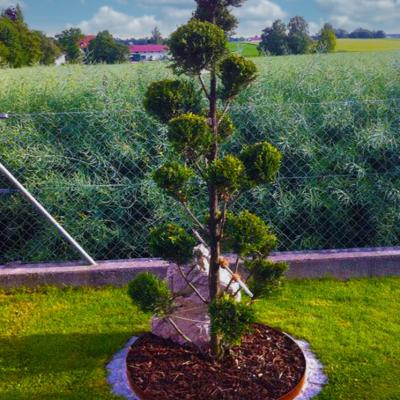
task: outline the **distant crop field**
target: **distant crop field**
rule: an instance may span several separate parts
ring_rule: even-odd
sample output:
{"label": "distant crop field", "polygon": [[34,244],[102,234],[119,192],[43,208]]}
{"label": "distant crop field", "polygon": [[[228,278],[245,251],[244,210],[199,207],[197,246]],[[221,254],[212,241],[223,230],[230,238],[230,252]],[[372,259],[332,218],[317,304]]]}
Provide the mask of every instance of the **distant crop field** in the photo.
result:
{"label": "distant crop field", "polygon": [[241,42],[230,42],[228,45],[229,50],[240,54],[245,57],[257,57],[260,55],[257,48],[258,44],[253,43]]}
{"label": "distant crop field", "polygon": [[[400,39],[337,39],[337,45],[336,52],[367,52],[390,51],[400,50]],[[243,42],[230,42],[228,46],[229,50],[233,51],[246,57],[259,57],[260,55],[257,48],[259,44]]]}
{"label": "distant crop field", "polygon": [[383,51],[387,51],[400,50],[400,39],[338,39],[336,51],[339,52],[364,52]]}

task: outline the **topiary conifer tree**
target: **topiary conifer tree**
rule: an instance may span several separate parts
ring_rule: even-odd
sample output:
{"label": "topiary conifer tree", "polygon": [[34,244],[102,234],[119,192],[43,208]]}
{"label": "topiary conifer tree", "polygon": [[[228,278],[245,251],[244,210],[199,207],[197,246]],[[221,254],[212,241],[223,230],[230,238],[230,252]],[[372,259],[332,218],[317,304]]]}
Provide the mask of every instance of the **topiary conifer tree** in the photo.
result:
{"label": "topiary conifer tree", "polygon": [[[173,69],[180,79],[162,81],[150,84],[144,100],[146,111],[167,126],[168,139],[177,156],[167,162],[154,172],[154,179],[158,186],[182,205],[190,217],[193,224],[190,232],[175,224],[167,224],[153,230],[150,236],[153,255],[183,265],[191,260],[193,247],[200,241],[210,249],[209,289],[209,310],[211,318],[211,352],[214,357],[222,357],[226,348],[238,343],[254,320],[250,307],[256,297],[265,296],[278,283],[286,268],[284,264],[274,264],[266,260],[270,252],[276,244],[276,238],[262,219],[246,210],[236,215],[230,211],[236,201],[247,191],[259,185],[271,184],[275,180],[281,161],[281,154],[276,148],[266,142],[245,146],[239,154],[222,154],[221,145],[229,140],[235,129],[228,115],[230,106],[237,95],[254,81],[257,75],[256,66],[252,61],[227,52],[227,32],[236,24],[231,12],[231,6],[241,6],[242,0],[197,0],[198,6],[193,18],[186,24],[180,27],[171,35],[169,46]],[[249,272],[247,282],[255,297],[251,301],[235,302],[234,296],[222,292],[220,284],[220,268],[227,268],[232,275],[231,282],[238,281],[244,286],[244,279],[238,275],[238,266],[242,260]],[[198,180],[203,181],[207,194],[208,206],[203,215],[195,215],[190,206],[191,193]],[[221,251],[231,251],[237,255],[236,262],[231,267]],[[198,81],[197,89],[192,82]],[[207,104],[206,111],[201,104]],[[184,80],[183,74],[190,78]]]}

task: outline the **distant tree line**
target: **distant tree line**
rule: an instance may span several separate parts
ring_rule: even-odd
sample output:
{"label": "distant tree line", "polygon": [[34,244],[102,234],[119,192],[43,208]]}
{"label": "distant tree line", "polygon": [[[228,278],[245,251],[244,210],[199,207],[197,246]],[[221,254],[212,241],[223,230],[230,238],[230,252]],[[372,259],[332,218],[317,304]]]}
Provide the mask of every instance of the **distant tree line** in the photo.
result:
{"label": "distant tree line", "polygon": [[136,40],[132,39],[125,41],[116,39],[107,31],[99,32],[94,39],[90,41],[87,47],[82,48],[81,44],[85,36],[80,28],[69,28],[56,35],[55,38],[48,37],[42,32],[30,29],[25,22],[21,8],[17,5],[4,9],[0,15],[0,66],[18,67],[29,66],[40,64],[45,65],[53,65],[58,57],[63,53],[67,63],[84,63],[88,64],[97,63],[103,63],[112,64],[126,62],[129,58],[129,51],[128,44],[139,42],[145,44],[161,44],[165,42],[158,27],[154,28],[150,38]]}
{"label": "distant tree line", "polygon": [[264,29],[261,37],[261,41],[259,45],[259,51],[266,54],[275,55],[304,54],[319,52],[331,52],[335,50],[336,44],[336,36],[333,27],[329,24],[325,24],[316,38],[312,38],[309,32],[309,25],[303,17],[299,16],[292,17],[287,25],[282,20],[276,20],[271,26]]}
{"label": "distant tree line", "polygon": [[335,33],[338,39],[339,38],[343,38],[364,39],[370,39],[374,38],[378,39],[382,39],[387,37],[386,33],[383,30],[373,31],[363,28],[359,28],[350,33],[343,29],[335,29]]}
{"label": "distant tree line", "polygon": [[386,38],[386,34],[383,30],[373,31],[363,28],[359,28],[350,33],[342,29],[336,29],[330,24],[325,24],[321,30],[316,36],[312,37],[309,32],[309,25],[303,17],[299,16],[295,16],[286,24],[280,20],[276,20],[271,26],[264,29],[261,37],[261,41],[259,45],[259,51],[266,54],[275,55],[303,54],[319,52],[332,52],[335,50],[337,38],[357,38],[361,39],[382,38]]}
{"label": "distant tree line", "polygon": [[4,9],[0,15],[0,65],[4,65],[12,67],[18,67],[29,66],[38,64],[47,65],[53,65],[58,56],[62,53],[56,41],[52,38],[48,37],[42,32],[34,30],[30,30],[25,22],[21,9],[18,5],[15,7],[11,7]]}

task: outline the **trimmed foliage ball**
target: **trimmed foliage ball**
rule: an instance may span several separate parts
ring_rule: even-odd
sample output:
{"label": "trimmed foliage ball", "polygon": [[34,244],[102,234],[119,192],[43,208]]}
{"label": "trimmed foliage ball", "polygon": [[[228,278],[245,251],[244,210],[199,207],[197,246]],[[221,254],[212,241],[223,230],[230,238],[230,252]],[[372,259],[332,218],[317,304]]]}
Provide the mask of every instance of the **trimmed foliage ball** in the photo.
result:
{"label": "trimmed foliage ball", "polygon": [[145,272],[137,275],[128,285],[128,293],[135,304],[139,306],[142,311],[147,312],[151,312],[157,314],[167,314],[171,308],[172,302],[172,295],[168,287],[166,282],[160,279],[153,274]]}
{"label": "trimmed foliage ball", "polygon": [[206,118],[200,115],[190,113],[182,115],[171,120],[168,125],[168,139],[177,152],[181,153],[191,158],[195,158],[208,152],[212,141],[212,135],[208,121]]}
{"label": "trimmed foliage ball", "polygon": [[179,265],[182,265],[189,262],[192,258],[193,254],[193,249],[196,244],[195,239],[185,231],[185,229],[175,224],[165,224],[150,231],[150,248],[153,255],[175,263]]}
{"label": "trimmed foliage ball", "polygon": [[194,85],[189,82],[181,80],[167,80],[169,79],[151,83],[145,94],[144,105],[147,112],[158,119],[163,123],[167,123],[173,118],[181,114],[191,112],[198,112],[200,109],[201,98],[198,91],[195,89]]}
{"label": "trimmed foliage ball", "polygon": [[245,210],[238,215],[228,214],[225,229],[225,245],[239,255],[245,257],[255,255],[260,255],[267,256],[272,249],[276,247],[277,241],[275,235],[271,234],[267,225],[260,217]]}
{"label": "trimmed foliage ball", "polygon": [[275,263],[265,259],[257,259],[253,260],[249,260],[245,262],[245,266],[251,274],[248,284],[250,289],[254,295],[254,298],[260,298],[269,296],[273,290],[279,286],[284,275],[288,268],[287,263]]}
{"label": "trimmed foliage ball", "polygon": [[252,183],[256,185],[270,183],[274,182],[280,167],[282,156],[278,149],[277,149],[268,142],[261,142],[253,145],[245,146],[239,157],[245,165],[247,176]]}
{"label": "trimmed foliage ball", "polygon": [[160,188],[165,190],[169,195],[177,199],[182,201],[186,201],[189,190],[188,185],[189,181],[195,174],[193,170],[178,162],[174,161],[166,163],[153,173],[153,178],[156,183]]}
{"label": "trimmed foliage ball", "polygon": [[251,331],[251,326],[255,321],[255,313],[252,307],[248,303],[242,302],[238,302],[233,298],[226,294],[220,298],[215,299],[209,306],[209,310],[211,321],[211,329],[213,333],[219,335],[225,348],[231,348],[232,346],[240,344],[242,337]]}
{"label": "trimmed foliage ball", "polygon": [[257,78],[257,68],[253,62],[241,56],[235,54],[231,54],[222,61],[219,67],[221,80],[223,85],[222,96],[223,98],[228,99],[233,97],[239,94],[241,90],[245,88]]}
{"label": "trimmed foliage ball", "polygon": [[231,194],[241,189],[245,183],[244,179],[245,175],[245,169],[244,165],[241,160],[236,157],[232,155],[228,155],[221,159],[217,160],[213,162],[210,166],[208,171],[209,181],[215,185],[220,193],[227,194]]}
{"label": "trimmed foliage ball", "polygon": [[177,72],[198,75],[204,69],[208,69],[219,61],[223,57],[227,50],[227,41],[225,33],[222,29],[211,23],[193,19],[186,24],[180,27],[171,35],[169,42],[169,48],[174,63],[174,67]]}

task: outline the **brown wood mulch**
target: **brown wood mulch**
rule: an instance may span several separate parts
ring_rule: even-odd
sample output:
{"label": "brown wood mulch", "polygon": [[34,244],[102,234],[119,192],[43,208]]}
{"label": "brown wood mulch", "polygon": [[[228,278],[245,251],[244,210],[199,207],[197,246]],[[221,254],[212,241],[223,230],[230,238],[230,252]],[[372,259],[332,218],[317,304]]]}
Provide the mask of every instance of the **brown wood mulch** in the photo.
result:
{"label": "brown wood mulch", "polygon": [[301,380],[305,372],[305,361],[301,349],[288,337],[279,331],[256,323],[252,333],[245,337],[241,346],[234,348],[234,355],[228,357],[222,362],[213,361],[206,355],[200,353],[192,347],[180,345],[151,334],[146,334],[140,337],[132,347],[127,358],[128,376],[132,385],[136,389],[139,396],[144,393],[148,400],[272,400],[278,399],[294,389]]}

